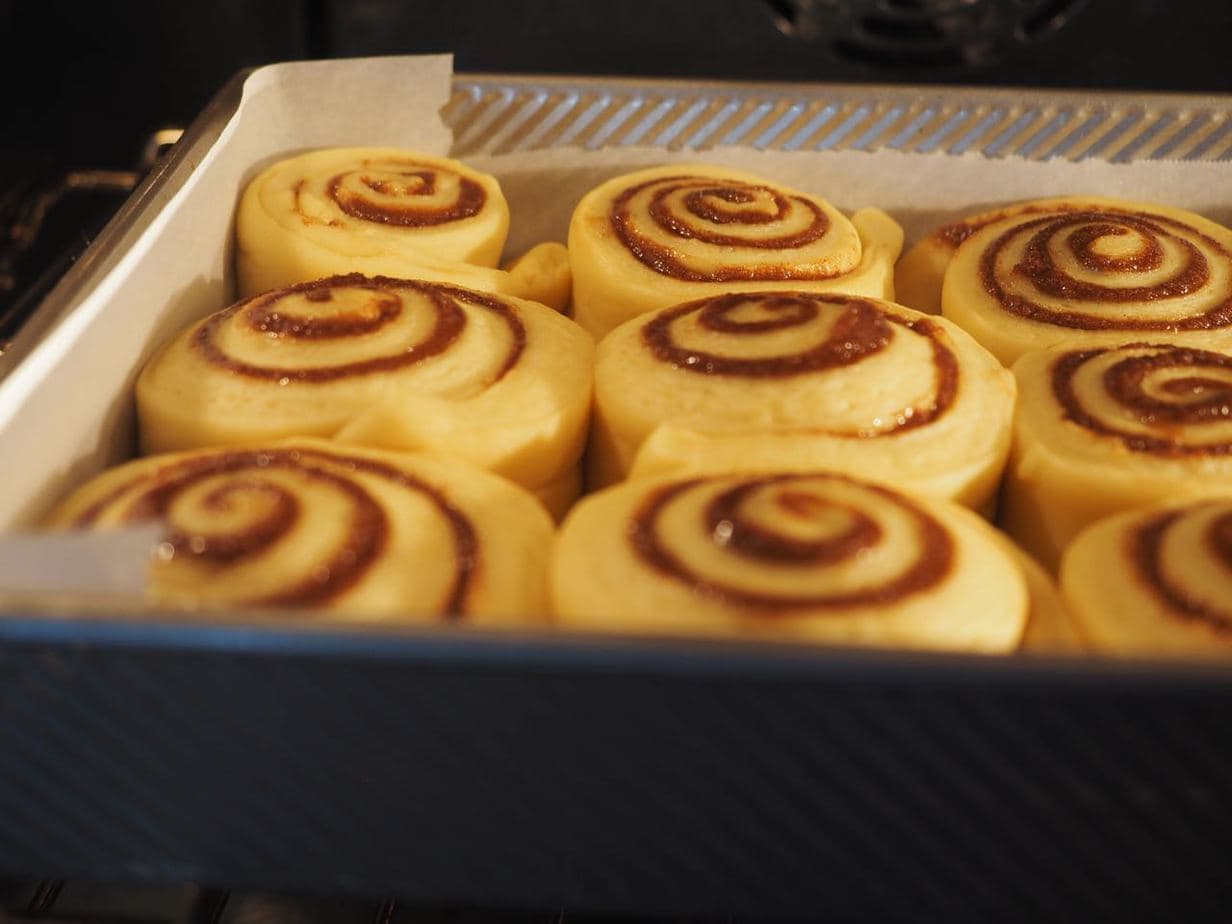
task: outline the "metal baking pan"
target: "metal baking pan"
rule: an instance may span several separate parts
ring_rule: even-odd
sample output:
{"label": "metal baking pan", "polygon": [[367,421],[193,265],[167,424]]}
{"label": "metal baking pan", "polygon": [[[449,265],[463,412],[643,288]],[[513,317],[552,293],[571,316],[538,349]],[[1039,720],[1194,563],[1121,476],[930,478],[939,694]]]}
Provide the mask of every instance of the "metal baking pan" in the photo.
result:
{"label": "metal baking pan", "polygon": [[[225,613],[209,624],[107,601],[7,598],[0,609],[0,873],[116,881],[192,881],[223,887],[382,895],[436,904],[625,913],[848,920],[1226,919],[1232,900],[1232,672],[1228,668],[1097,660],[853,652],[768,645],[479,631],[450,626],[399,630],[338,628],[261,613]],[[671,149],[741,144],[774,149],[892,148],[1064,160],[1223,159],[1232,151],[1232,98],[1216,97],[459,76],[445,111],[459,156],[567,146],[656,145]],[[203,112],[167,163],[143,186],[47,300],[0,365],[11,372],[42,338],[69,323],[193,174],[239,104],[246,75],[237,76]],[[6,450],[5,467],[21,465],[21,446]]]}

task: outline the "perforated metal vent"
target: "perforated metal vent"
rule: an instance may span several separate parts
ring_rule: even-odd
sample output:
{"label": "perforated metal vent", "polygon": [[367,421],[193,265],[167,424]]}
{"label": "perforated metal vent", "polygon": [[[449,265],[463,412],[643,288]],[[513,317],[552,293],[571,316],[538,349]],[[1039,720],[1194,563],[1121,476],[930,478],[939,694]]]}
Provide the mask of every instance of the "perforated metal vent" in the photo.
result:
{"label": "perforated metal vent", "polygon": [[1087,4],[1085,0],[873,0],[766,0],[779,29],[786,34],[825,42],[839,58],[872,65],[924,67],[968,67],[995,64],[1014,51],[1050,35],[1067,25]]}

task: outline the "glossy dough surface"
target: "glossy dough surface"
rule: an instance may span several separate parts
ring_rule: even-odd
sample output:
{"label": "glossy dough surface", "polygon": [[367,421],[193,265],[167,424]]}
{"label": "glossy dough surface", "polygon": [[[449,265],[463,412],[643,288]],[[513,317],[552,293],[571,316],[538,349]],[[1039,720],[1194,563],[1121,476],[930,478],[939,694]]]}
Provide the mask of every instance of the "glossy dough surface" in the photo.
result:
{"label": "glossy dough surface", "polygon": [[1062,344],[1106,346],[1137,339],[1209,347],[1232,346],[1232,231],[1191,212],[1166,206],[1098,197],[1071,197],[1031,202],[971,217],[940,229],[905,254],[896,276],[902,302],[925,311],[940,309],[1009,366],[1025,352]]}
{"label": "glossy dough surface", "polygon": [[533,249],[504,271],[497,268],[509,227],[509,210],[496,178],[451,159],[391,148],[337,148],[314,151],[275,163],[250,182],[242,197],[236,220],[238,278],[241,295],[249,295],[337,274],[353,273],[434,280],[537,301],[559,310],[568,302],[570,282],[567,252],[561,244],[545,244]]}
{"label": "glossy dough surface", "polygon": [[1021,393],[1014,426],[1014,442],[1003,495],[1002,522],[1009,533],[1048,566],[1054,569],[1066,544],[1085,526],[1110,514],[1170,499],[1228,490],[1232,478],[1232,354],[1164,344],[1134,344],[1118,348],[1058,349],[1028,353],[1012,367]]}
{"label": "glossy dough surface", "polygon": [[965,333],[947,321],[875,299],[823,293],[775,292],[713,297],[658,311],[621,326],[601,342],[596,359],[596,419],[588,461],[592,486],[624,477],[741,469],[833,469],[981,507],[991,502],[1008,452],[1015,391],[1013,377]]}
{"label": "glossy dough surface", "polygon": [[530,489],[570,499],[559,487],[563,479],[574,484],[589,414],[593,345],[590,337],[574,323],[539,304],[435,283],[350,276],[323,280],[248,298],[191,326],[152,359],[137,381],[137,399],[142,446],[149,453],[205,446],[236,444],[298,435],[334,436],[366,445],[445,452],[497,471]]}
{"label": "glossy dough surface", "polygon": [[795,290],[843,292],[889,298],[893,296],[893,265],[902,245],[902,228],[876,208],[859,211],[850,220],[822,199],[737,170],[701,165],[675,165],[645,170],[612,179],[585,195],[575,210],[569,231],[569,250],[574,276],[574,313],[578,321],[599,338],[620,324],[645,312],[724,292],[790,288]]}
{"label": "glossy dough surface", "polygon": [[168,531],[160,559],[151,566],[150,593],[155,599],[189,605],[241,604],[331,609],[346,618],[374,618],[403,621],[464,620],[479,622],[527,621],[543,613],[546,552],[552,533],[551,520],[531,495],[505,480],[474,466],[417,455],[366,450],[317,440],[291,440],[241,447],[147,457],[103,472],[65,500],[48,521],[53,528],[106,529],[154,518],[164,518]]}
{"label": "glossy dough surface", "polygon": [[952,504],[910,499],[895,491],[835,474],[775,474],[630,481],[587,497],[575,506],[559,533],[549,576],[556,620],[569,627],[616,631],[809,639],[826,643],[1003,652],[1017,648],[1026,622],[1028,597],[1022,572],[990,527],[972,512]]}
{"label": "glossy dough surface", "polygon": [[1102,520],[1080,534],[1066,552],[1061,567],[1061,588],[1084,635],[1094,650],[1136,655],[1186,655],[1226,657],[1232,653],[1232,495],[1136,510]]}

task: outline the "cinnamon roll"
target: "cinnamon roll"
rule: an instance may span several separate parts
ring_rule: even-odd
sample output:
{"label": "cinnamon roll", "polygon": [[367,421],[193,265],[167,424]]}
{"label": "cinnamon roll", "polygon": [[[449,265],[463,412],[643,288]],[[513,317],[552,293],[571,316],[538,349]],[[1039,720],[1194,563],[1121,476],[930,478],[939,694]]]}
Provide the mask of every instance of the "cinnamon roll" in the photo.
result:
{"label": "cinnamon roll", "polygon": [[965,333],[947,321],[872,298],[797,290],[717,295],[650,313],[620,326],[601,342],[595,361],[596,418],[587,462],[592,487],[625,477],[721,470],[834,469],[984,508],[991,504],[1008,451],[1015,392],[1013,377]]}
{"label": "cinnamon roll", "polygon": [[296,435],[329,436],[369,445],[450,453],[491,469],[540,494],[559,513],[574,496],[589,413],[593,346],[588,334],[571,321],[539,304],[430,282],[353,275],[330,278],[250,297],[191,326],[154,357],[137,380],[137,403],[143,451],[163,452],[204,446],[238,444]]}
{"label": "cinnamon roll", "polygon": [[245,189],[236,218],[237,267],[240,295],[249,295],[333,275],[353,272],[445,282],[536,301],[561,311],[569,301],[570,279],[567,250],[558,242],[539,245],[504,270],[497,268],[509,226],[509,211],[496,178],[451,159],[390,148],[339,148],[315,151],[278,162],[261,173]]}
{"label": "cinnamon roll", "polygon": [[553,609],[557,622],[574,628],[677,634],[736,635],[860,645],[1003,652],[1017,648],[1027,619],[1028,596],[1022,572],[988,524],[958,505],[909,498],[895,490],[835,474],[781,472],[630,481],[582,499],[565,519],[548,570]]}
{"label": "cinnamon roll", "polygon": [[569,251],[574,273],[574,312],[578,321],[599,338],[621,323],[646,312],[723,292],[789,289],[893,297],[892,269],[902,245],[902,229],[877,209],[862,209],[849,220],[822,198],[780,186],[758,176],[730,169],[700,165],[682,165],[644,170],[610,180],[585,195],[575,210],[569,232]]}
{"label": "cinnamon roll", "polygon": [[168,533],[150,570],[149,591],[156,600],[187,605],[249,605],[329,609],[345,617],[426,621],[523,622],[538,616],[545,606],[546,547],[553,533],[549,517],[530,495],[505,480],[470,465],[418,455],[375,451],[303,439],[158,456],[136,460],[102,473],[66,499],[50,518],[52,528],[108,529],[151,519],[163,519]]}
{"label": "cinnamon roll", "polygon": [[1002,522],[1007,531],[1049,567],[1054,568],[1066,544],[1085,526],[1112,513],[1169,499],[1226,490],[1232,479],[1232,354],[1177,345],[1141,343],[1112,348],[1060,348],[1027,354],[1013,366],[1021,397],[1015,419],[1013,446],[1003,495]]}
{"label": "cinnamon roll", "polygon": [[1065,553],[1061,566],[1061,589],[1093,650],[1137,655],[1200,655],[1226,657],[1232,654],[1232,495],[1161,504],[1105,518],[1081,533]]}
{"label": "cinnamon roll", "polygon": [[1041,200],[973,217],[943,228],[915,246],[903,259],[896,280],[902,302],[922,310],[941,310],[1009,366],[1025,352],[1061,344],[1105,346],[1137,339],[1209,347],[1232,346],[1232,231],[1190,212],[1165,206],[1095,197]]}

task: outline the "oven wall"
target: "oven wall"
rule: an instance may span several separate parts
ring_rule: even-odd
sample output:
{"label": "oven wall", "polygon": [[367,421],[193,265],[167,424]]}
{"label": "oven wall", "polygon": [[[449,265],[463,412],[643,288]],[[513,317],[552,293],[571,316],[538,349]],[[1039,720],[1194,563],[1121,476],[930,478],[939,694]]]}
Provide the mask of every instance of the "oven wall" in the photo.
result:
{"label": "oven wall", "polygon": [[674,0],[502,0],[218,0],[194,4],[141,0],[91,4],[73,0],[0,0],[0,83],[5,125],[0,134],[0,189],[16,175],[82,166],[131,166],[148,132],[166,124],[186,124],[230,74],[243,67],[296,58],[454,51],[459,69],[819,80],[954,83],[1226,91],[1232,89],[1232,69],[1227,66],[1227,39],[1232,33],[1232,5],[1220,0]]}

